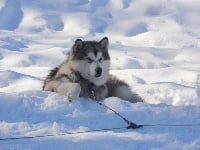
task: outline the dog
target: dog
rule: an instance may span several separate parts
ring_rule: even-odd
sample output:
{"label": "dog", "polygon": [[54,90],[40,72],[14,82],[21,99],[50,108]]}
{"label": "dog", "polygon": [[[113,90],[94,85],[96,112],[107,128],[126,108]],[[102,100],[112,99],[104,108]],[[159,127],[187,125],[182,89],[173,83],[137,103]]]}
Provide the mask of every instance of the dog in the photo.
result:
{"label": "dog", "polygon": [[110,56],[108,50],[109,45],[109,41],[107,37],[105,37],[99,41],[82,41],[81,39],[77,39],[73,45],[67,57],[66,61],[59,66],[51,70],[49,74],[44,81],[43,90],[48,91],[56,92],[63,95],[66,95],[70,101],[76,100],[79,96],[82,97],[91,98],[96,100],[100,100],[104,99],[108,97],[118,97],[124,100],[126,100],[134,103],[139,102],[143,102],[143,99],[136,93],[132,92],[128,84],[123,81],[118,79],[114,76],[109,74],[110,66]]}

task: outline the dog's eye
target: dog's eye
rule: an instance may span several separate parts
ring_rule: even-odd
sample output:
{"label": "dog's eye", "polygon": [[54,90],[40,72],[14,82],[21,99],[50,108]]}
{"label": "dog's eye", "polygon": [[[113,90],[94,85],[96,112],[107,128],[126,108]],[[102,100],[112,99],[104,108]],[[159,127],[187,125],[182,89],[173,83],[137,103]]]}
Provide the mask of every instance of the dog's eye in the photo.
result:
{"label": "dog's eye", "polygon": [[102,62],[103,59],[101,58],[99,58],[99,62]]}
{"label": "dog's eye", "polygon": [[94,61],[92,59],[87,57],[88,58],[86,58],[89,63],[92,63]]}

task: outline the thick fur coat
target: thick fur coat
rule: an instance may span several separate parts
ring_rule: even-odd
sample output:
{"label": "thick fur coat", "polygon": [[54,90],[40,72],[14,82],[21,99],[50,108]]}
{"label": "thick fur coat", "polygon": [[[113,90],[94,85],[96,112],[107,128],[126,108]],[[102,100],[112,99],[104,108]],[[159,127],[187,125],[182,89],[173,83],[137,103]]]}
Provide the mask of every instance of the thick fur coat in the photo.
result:
{"label": "thick fur coat", "polygon": [[77,39],[71,49],[65,62],[59,66],[51,70],[49,74],[44,81],[43,90],[48,91],[57,92],[61,94],[66,95],[70,101],[76,100],[79,96],[83,97],[90,98],[97,100],[100,100],[105,98],[114,96],[134,103],[137,102],[141,102],[144,100],[140,96],[132,91],[131,90],[127,83],[109,74],[110,66],[110,57],[108,51],[109,42],[107,37],[106,37],[99,41],[82,41],[81,39]]}

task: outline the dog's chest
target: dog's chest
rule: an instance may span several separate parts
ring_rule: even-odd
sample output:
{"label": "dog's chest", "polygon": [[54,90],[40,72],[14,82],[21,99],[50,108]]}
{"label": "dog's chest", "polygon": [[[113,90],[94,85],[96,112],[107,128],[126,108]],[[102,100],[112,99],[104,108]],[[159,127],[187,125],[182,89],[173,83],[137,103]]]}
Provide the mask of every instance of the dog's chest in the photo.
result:
{"label": "dog's chest", "polygon": [[101,100],[106,98],[108,93],[107,88],[107,86],[105,85],[97,86],[90,83],[86,81],[82,81],[81,83],[80,81],[81,91],[80,96],[82,97],[86,97],[91,98],[97,100]]}

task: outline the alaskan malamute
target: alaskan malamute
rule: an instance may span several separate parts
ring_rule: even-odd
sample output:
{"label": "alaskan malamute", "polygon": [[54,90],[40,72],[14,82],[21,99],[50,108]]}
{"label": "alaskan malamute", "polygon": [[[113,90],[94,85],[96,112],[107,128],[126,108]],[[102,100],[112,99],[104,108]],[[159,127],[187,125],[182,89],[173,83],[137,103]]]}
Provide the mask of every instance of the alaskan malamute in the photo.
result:
{"label": "alaskan malamute", "polygon": [[108,52],[108,48],[109,42],[107,37],[105,37],[99,41],[82,41],[81,39],[77,39],[71,49],[65,62],[59,66],[50,71],[49,75],[47,76],[43,86],[43,90],[48,91],[57,92],[61,94],[66,95],[70,101],[76,100],[79,96],[82,97],[91,98],[97,100],[101,100],[112,96],[120,98],[134,103],[143,101],[143,99],[135,93],[131,91],[130,87],[124,82],[109,74],[110,62],[110,57]]}

